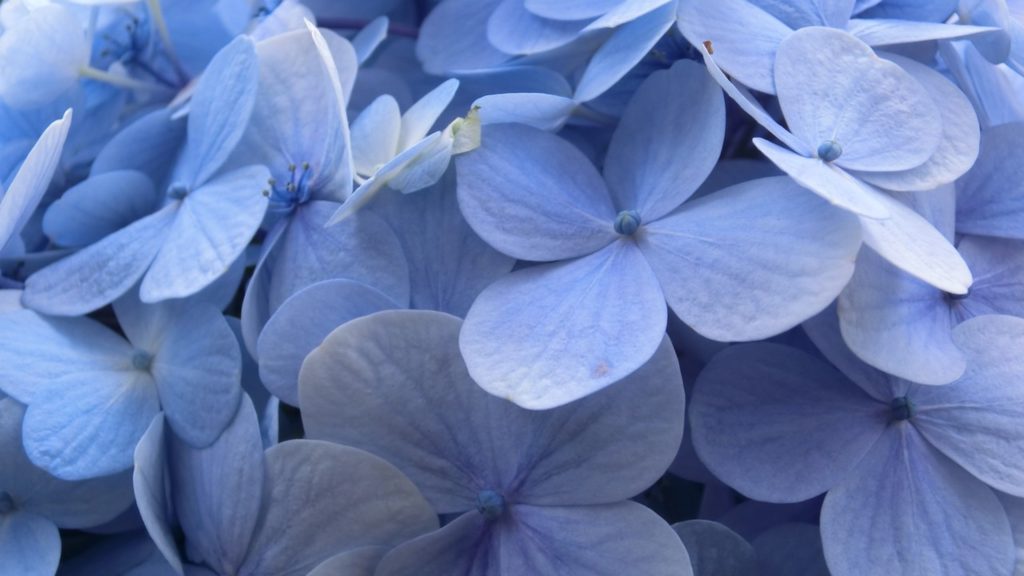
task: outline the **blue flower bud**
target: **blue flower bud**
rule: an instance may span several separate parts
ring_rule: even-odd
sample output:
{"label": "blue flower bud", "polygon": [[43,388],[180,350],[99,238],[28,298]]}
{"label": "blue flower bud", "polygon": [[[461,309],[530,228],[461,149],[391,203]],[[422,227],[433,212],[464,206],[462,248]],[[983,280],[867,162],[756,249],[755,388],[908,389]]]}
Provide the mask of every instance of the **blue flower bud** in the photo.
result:
{"label": "blue flower bud", "polygon": [[817,149],[817,156],[825,162],[832,162],[838,159],[842,155],[843,151],[842,146],[834,140],[831,140],[820,143]]}
{"label": "blue flower bud", "polygon": [[503,514],[505,506],[505,500],[502,495],[492,490],[483,490],[478,494],[477,501],[477,509],[479,513],[489,520],[495,519]]}
{"label": "blue flower bud", "polygon": [[617,233],[628,236],[634,234],[639,228],[641,224],[641,218],[638,212],[634,210],[626,210],[620,212],[617,216],[614,224],[614,228]]}

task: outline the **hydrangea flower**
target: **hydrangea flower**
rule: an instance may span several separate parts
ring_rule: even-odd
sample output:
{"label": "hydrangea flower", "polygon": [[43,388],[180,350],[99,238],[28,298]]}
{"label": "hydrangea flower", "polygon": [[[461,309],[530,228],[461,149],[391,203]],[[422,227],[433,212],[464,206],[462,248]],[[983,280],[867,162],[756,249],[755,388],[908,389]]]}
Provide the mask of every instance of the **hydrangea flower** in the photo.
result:
{"label": "hydrangea flower", "polygon": [[805,27],[791,34],[779,45],[774,66],[779,102],[790,131],[783,128],[743,91],[731,84],[718,67],[707,45],[704,49],[705,61],[713,76],[729,95],[786,147],[755,137],[754,144],[765,156],[802,185],[836,205],[861,216],[864,242],[886,259],[907,272],[950,293],[965,294],[971,282],[970,272],[951,244],[924,219],[879,188],[904,191],[926,191],[951,182],[967,171],[978,154],[979,129],[967,100],[951,83],[926,67],[907,59],[888,60],[878,57],[870,47],[848,33],[824,27]]}
{"label": "hydrangea flower", "polygon": [[957,382],[942,386],[921,386],[884,374],[859,362],[842,343],[834,319],[825,314],[806,324],[810,335],[822,352],[841,372],[805,352],[769,343],[733,346],[720,353],[699,377],[690,411],[696,451],[714,474],[750,498],[776,502],[796,502],[827,491],[821,514],[821,530],[826,561],[835,576],[871,573],[1010,575],[1014,566],[1014,544],[1007,516],[993,489],[1021,495],[1024,482],[1023,460],[1011,454],[1021,446],[1021,369],[1012,352],[1024,341],[1024,319],[994,314],[969,320],[956,327],[953,337],[967,359],[967,371]]}
{"label": "hydrangea flower", "polygon": [[638,91],[611,140],[602,177],[575,147],[543,131],[516,125],[490,125],[484,133],[482,147],[457,159],[460,208],[475,231],[496,249],[519,259],[553,263],[520,270],[489,286],[472,304],[460,341],[471,374],[483,388],[528,408],[551,408],[579,398],[617,381],[643,364],[657,348],[665,331],[668,304],[683,321],[705,336],[721,340],[748,340],[766,337],[788,329],[823,309],[847,282],[860,239],[854,219],[806,192],[786,177],[749,181],[685,204],[718,159],[724,125],[724,103],[721,93],[699,65],[684,61],[651,76]]}
{"label": "hydrangea flower", "polygon": [[127,339],[91,318],[46,317],[30,310],[9,312],[0,319],[0,390],[27,406],[24,428],[24,445],[32,462],[62,479],[75,480],[117,473],[131,467],[133,450],[155,414],[162,411],[178,434],[193,445],[204,446],[214,441],[231,420],[241,394],[239,347],[222,314],[208,305],[183,302],[143,305],[130,295],[114,303],[115,314]]}
{"label": "hydrangea flower", "polygon": [[[198,450],[165,431],[162,416],[157,414],[135,452],[134,483],[140,510],[148,531],[175,572],[196,575],[258,574],[264,576],[306,575],[320,563],[340,554],[362,559],[365,547],[389,547],[437,528],[437,517],[418,489],[392,465],[362,450],[319,441],[293,440],[263,450],[255,409],[245,396],[226,431],[210,446]],[[170,502],[186,539],[187,560],[183,560],[171,533]]]}
{"label": "hydrangea flower", "polygon": [[13,399],[0,397],[0,473],[0,572],[19,576],[51,576],[56,572],[61,553],[61,543],[58,528],[76,529],[91,528],[112,519],[132,504],[129,474],[124,473],[78,482],[71,482],[55,478],[32,463],[26,456],[22,446],[22,424],[25,408]]}
{"label": "hydrangea flower", "polygon": [[267,207],[267,198],[261,193],[270,175],[264,166],[251,165],[222,174],[218,172],[243,134],[255,101],[258,70],[253,41],[241,36],[220,52],[207,70],[190,104],[188,139],[162,207],[155,212],[33,275],[26,282],[24,301],[27,306],[44,313],[69,316],[89,312],[112,302],[141,280],[141,299],[147,303],[193,295],[220,277],[240,255],[260,225]]}
{"label": "hydrangea flower", "polygon": [[757,573],[757,561],[753,547],[740,536],[723,525],[707,520],[692,520],[672,525],[674,529],[684,543],[690,556],[694,576],[752,576]]}
{"label": "hydrangea flower", "polygon": [[505,574],[548,573],[562,569],[571,574],[690,574],[685,549],[668,525],[642,506],[624,500],[649,486],[668,466],[678,446],[683,426],[683,389],[678,364],[666,338],[650,362],[621,384],[577,402],[551,411],[532,412],[486,393],[472,381],[460,356],[458,341],[461,320],[443,313],[424,311],[386,311],[351,321],[334,331],[305,361],[299,380],[305,430],[310,437],[364,448],[392,462],[412,479],[440,514],[459,515],[440,530],[412,540],[388,553],[378,568],[377,575]]}

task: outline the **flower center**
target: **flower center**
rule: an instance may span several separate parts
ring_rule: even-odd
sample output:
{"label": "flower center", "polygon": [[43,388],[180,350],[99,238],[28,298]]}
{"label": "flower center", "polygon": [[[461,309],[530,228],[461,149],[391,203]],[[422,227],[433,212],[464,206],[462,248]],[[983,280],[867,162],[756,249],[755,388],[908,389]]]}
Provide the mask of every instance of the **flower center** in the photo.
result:
{"label": "flower center", "polygon": [[134,368],[140,371],[148,371],[151,366],[153,358],[152,354],[144,350],[138,349],[134,349],[132,356],[132,364]]}
{"label": "flower center", "polygon": [[970,288],[968,291],[962,294],[957,294],[946,292],[942,293],[947,302],[958,302],[964,300],[970,296]]}
{"label": "flower center", "polygon": [[907,396],[901,396],[893,399],[890,406],[892,419],[896,421],[903,421],[911,419],[915,415],[916,411],[915,405],[913,403]]}
{"label": "flower center", "polygon": [[184,199],[189,194],[189,189],[186,184],[179,182],[175,182],[170,185],[167,194],[169,198],[176,200]]}
{"label": "flower center", "polygon": [[817,156],[825,162],[832,162],[838,159],[842,155],[843,151],[842,146],[834,140],[828,140],[818,145],[817,152]]}
{"label": "flower center", "polygon": [[310,199],[312,192],[309,186],[309,182],[312,177],[312,170],[309,162],[304,162],[300,165],[290,164],[288,168],[289,176],[288,181],[282,183],[273,178],[268,181],[269,190],[264,191],[264,195],[268,196],[272,205],[272,209],[287,212]]}
{"label": "flower center", "polygon": [[619,212],[614,223],[614,230],[619,234],[627,236],[633,235],[639,228],[641,224],[641,218],[638,212],[634,210],[626,210]]}
{"label": "flower center", "polygon": [[477,511],[488,520],[494,520],[503,514],[505,506],[505,500],[502,495],[492,490],[484,490],[478,493],[477,502]]}

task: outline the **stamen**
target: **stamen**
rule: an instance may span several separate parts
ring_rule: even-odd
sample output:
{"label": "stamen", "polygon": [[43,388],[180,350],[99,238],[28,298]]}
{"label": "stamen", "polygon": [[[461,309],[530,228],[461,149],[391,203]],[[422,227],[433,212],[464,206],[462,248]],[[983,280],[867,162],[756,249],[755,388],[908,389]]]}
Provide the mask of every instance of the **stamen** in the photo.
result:
{"label": "stamen", "polygon": [[494,520],[503,514],[505,506],[505,500],[502,495],[492,490],[483,490],[478,494],[477,501],[477,511],[488,520]]}
{"label": "stamen", "polygon": [[891,411],[892,419],[896,421],[903,421],[911,419],[916,414],[916,408],[912,401],[907,396],[902,396],[893,399],[891,403]]}
{"label": "stamen", "polygon": [[619,234],[627,236],[633,235],[639,228],[641,224],[641,218],[638,212],[634,210],[626,210],[619,213],[616,218],[614,225],[615,231]]}
{"label": "stamen", "polygon": [[820,143],[817,149],[817,156],[825,162],[832,162],[839,158],[842,154],[843,150],[840,144],[834,140],[831,140]]}

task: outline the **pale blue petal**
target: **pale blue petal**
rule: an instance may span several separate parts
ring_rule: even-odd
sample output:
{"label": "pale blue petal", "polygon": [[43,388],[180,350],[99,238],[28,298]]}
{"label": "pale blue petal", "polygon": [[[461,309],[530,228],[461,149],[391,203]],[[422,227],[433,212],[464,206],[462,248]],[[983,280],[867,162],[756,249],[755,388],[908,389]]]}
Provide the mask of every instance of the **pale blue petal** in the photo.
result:
{"label": "pale blue petal", "polygon": [[956,303],[958,312],[967,317],[988,314],[1008,314],[1024,318],[1024,248],[1020,241],[978,236],[966,236],[961,239],[957,248],[971,269],[976,281],[971,285],[970,296]]}
{"label": "pale blue petal", "polygon": [[862,232],[865,244],[891,263],[910,274],[944,291],[954,294],[965,294],[972,282],[972,275],[966,264],[953,245],[926,219],[896,198],[884,193],[876,195],[891,215],[888,220],[861,219]]}
{"label": "pale blue petal", "polygon": [[436,529],[438,525],[436,514],[413,484],[392,465],[362,450],[314,440],[293,440],[271,447],[266,454],[266,482],[262,515],[241,573],[289,576],[303,576],[323,561],[340,552],[370,546],[393,546]]}
{"label": "pale blue petal", "polygon": [[933,22],[945,21],[957,8],[958,0],[933,0],[925,3],[918,0],[884,0],[868,7],[859,15],[863,17],[876,18],[894,18],[906,20]]}
{"label": "pale blue petal", "polygon": [[[657,72],[649,77],[636,92],[610,142],[604,172],[618,210],[636,210],[644,222],[652,222],[675,209],[691,195],[709,174],[720,156],[725,127],[725,108],[723,94],[704,68],[695,62],[683,60],[677,63],[668,71]],[[673,95],[666,103],[666,94]]]}
{"label": "pale blue petal", "polygon": [[563,0],[559,2],[552,2],[548,0],[524,0],[523,4],[527,10],[540,17],[559,20],[579,20],[592,18],[600,16],[619,5],[625,3],[626,0]]}
{"label": "pale blue petal", "polygon": [[210,179],[227,159],[244,133],[257,97],[259,76],[259,65],[254,42],[248,37],[244,35],[238,37],[216,55],[207,67],[191,100],[188,121],[188,138],[181,161],[184,183],[191,187],[198,187]]}
{"label": "pale blue petal", "polygon": [[722,341],[755,340],[781,333],[821,311],[837,296],[852,274],[860,240],[857,220],[806,191],[784,176],[748,181],[687,204],[680,210],[647,226],[639,246],[659,279],[670,307],[684,322],[706,337]]}
{"label": "pale blue petal", "polygon": [[795,349],[767,343],[732,346],[718,354],[699,376],[689,410],[694,445],[700,458],[718,478],[750,498],[768,502],[796,502],[813,497],[840,484],[885,430],[889,407],[873,399],[827,364]]}
{"label": "pale blue petal", "polygon": [[740,536],[722,524],[705,520],[689,520],[672,526],[686,547],[695,576],[753,576],[757,570],[757,561],[753,547]]}
{"label": "pale blue petal", "polygon": [[0,473],[0,487],[14,499],[15,508],[44,517],[61,528],[79,529],[91,528],[112,520],[132,505],[131,478],[125,473],[76,482],[61,480],[38,468],[29,461],[22,448],[22,420],[25,409],[12,399],[0,399],[0,453],[6,469]]}
{"label": "pale blue petal", "polygon": [[[305,30],[305,20],[315,22],[316,18],[310,8],[298,0],[283,0],[271,12],[260,20],[249,34],[257,43],[264,40],[296,30]],[[246,27],[251,16],[251,8],[241,3],[234,3],[239,13],[239,20],[242,28]],[[219,3],[217,7],[223,7],[225,3]]]}
{"label": "pale blue petal", "polygon": [[161,407],[152,376],[130,368],[130,356],[125,356],[125,366],[118,371],[75,373],[52,382],[56,395],[42,395],[34,399],[26,412],[23,430],[26,453],[35,464],[61,479],[80,480],[121,472],[131,467],[134,448]]}
{"label": "pale blue petal", "polygon": [[1015,552],[1010,526],[1004,510],[991,490],[929,445],[911,425],[903,423],[889,429],[844,482],[827,495],[821,513],[821,530],[825,556],[831,571],[837,576],[872,574],[901,574],[909,576],[1010,576],[1013,571]]}
{"label": "pale blue petal", "polygon": [[241,254],[259,228],[268,205],[268,198],[263,194],[270,174],[264,166],[251,166],[234,171],[210,181],[184,198],[162,246],[141,284],[140,293],[143,301],[152,302],[189,296],[204,288],[224,274]]}
{"label": "pale blue petal", "polygon": [[89,318],[48,318],[27,309],[3,314],[0,324],[0,390],[24,404],[53,395],[51,386],[66,377],[81,374],[85,383],[94,380],[92,376],[102,372],[116,372],[130,364],[132,347],[112,330]]}
{"label": "pale blue petal", "polygon": [[61,554],[61,540],[57,527],[48,519],[27,511],[15,510],[0,515],[0,573],[22,576],[52,576],[56,573]]}
{"label": "pale blue petal", "polygon": [[34,108],[53,101],[72,88],[79,79],[80,69],[88,65],[91,40],[86,35],[86,23],[70,8],[60,4],[44,4],[36,7],[20,18],[0,35],[0,99],[10,106],[23,109]]}
{"label": "pale blue petal", "polygon": [[157,206],[157,193],[150,178],[142,172],[131,170],[118,170],[94,175],[69,189],[47,209],[43,221],[43,230],[56,245],[70,247],[84,247],[96,242],[154,211]]}
{"label": "pale blue petal", "polygon": [[484,128],[481,148],[456,158],[459,203],[466,220],[482,238],[501,252],[520,259],[547,261],[564,259],[591,253],[612,242],[616,236],[613,228],[616,212],[604,181],[587,158],[575,147],[558,137],[530,127],[513,125],[491,125]]}
{"label": "pale blue petal", "polygon": [[890,217],[883,199],[883,192],[859,180],[843,170],[816,157],[807,157],[794,153],[767,140],[754,138],[753,143],[765,156],[802,186],[820,196],[834,205],[869,219],[882,219]]}
{"label": "pale blue petal", "polygon": [[515,260],[491,248],[471,229],[459,210],[456,192],[455,171],[451,168],[436,186],[412,196],[402,195],[393,192],[381,199],[377,212],[383,216],[397,232],[409,265],[412,308],[436,310],[463,317],[481,291],[514,268]]}
{"label": "pale blue petal", "polygon": [[183,573],[182,563],[173,534],[172,519],[173,513],[169,499],[170,493],[164,434],[164,416],[158,413],[136,447],[134,453],[133,487],[137,506],[147,532],[152,541],[168,564],[179,574]]}
{"label": "pale blue petal", "polygon": [[979,149],[980,131],[977,118],[969,100],[956,86],[941,74],[922,64],[908,58],[886,53],[885,58],[897,63],[925,88],[940,113],[943,132],[939,146],[934,154],[924,163],[908,170],[891,172],[852,172],[857,176],[870,183],[889,190],[904,191],[931,190],[937,187],[954,181],[969,170],[977,158]]}
{"label": "pale blue petal", "polygon": [[666,4],[616,29],[594,54],[578,82],[574,96],[575,101],[586,102],[603,94],[620,80],[644,58],[675,22],[676,7],[673,2]]}
{"label": "pale blue petal", "polygon": [[487,39],[493,47],[506,54],[513,55],[530,55],[550,50],[564,46],[577,38],[588,21],[564,21],[544,19],[529,12],[523,5],[523,0],[502,0],[495,8],[487,23]]}
{"label": "pale blue petal", "polygon": [[576,101],[568,97],[542,93],[504,93],[487,95],[475,101],[474,106],[479,108],[479,116],[482,124],[520,123],[548,131],[557,131],[566,123],[578,105]]}
{"label": "pale blue petal", "polygon": [[[542,505],[586,505],[614,502],[644,490],[664,472],[679,447],[683,422],[683,390],[678,363],[666,338],[651,361],[618,384],[585,399],[551,410],[530,412],[484,392],[470,378],[456,348],[460,323],[456,318],[432,312],[394,310],[353,321],[331,334],[303,365],[300,388],[305,428],[310,436],[364,448],[392,462],[412,478],[442,514],[473,509],[479,491],[494,490],[519,503]],[[394,358],[389,351],[396,347],[416,352]]]}
{"label": "pale blue petal", "polygon": [[380,45],[387,37],[389,25],[389,20],[387,16],[379,16],[373,20],[359,31],[353,38],[351,42],[359,64],[362,65],[371,57]]}
{"label": "pale blue petal", "polygon": [[441,75],[457,71],[487,68],[499,65],[510,57],[491,45],[487,38],[488,22],[501,0],[446,0],[430,12],[420,27],[420,36],[416,44],[416,55],[428,74]]}
{"label": "pale blue petal", "polygon": [[143,116],[114,135],[99,153],[91,167],[91,175],[96,175],[117,170],[135,170],[147,174],[155,184],[162,184],[167,178],[173,166],[167,159],[176,157],[185,140],[187,124],[185,121],[171,119],[171,109],[162,108]]}
{"label": "pale blue petal", "polygon": [[1007,124],[986,129],[982,135],[979,157],[972,169],[957,184],[958,195],[957,218],[958,231],[965,233],[1024,239],[1024,162],[1021,157],[1024,152],[1024,124]]}
{"label": "pale blue petal", "polygon": [[607,28],[615,28],[633,21],[665,5],[670,4],[670,0],[625,0],[585,27],[586,32]]}
{"label": "pale blue petal", "polygon": [[272,278],[266,294],[271,314],[289,297],[302,288],[322,280],[344,278],[361,282],[380,291],[400,305],[406,305],[409,300],[409,275],[400,243],[389,226],[374,214],[364,211],[338,225],[324,226],[338,204],[326,202],[313,202],[299,208],[293,216],[284,234],[264,264],[270,266]]}
{"label": "pale blue petal", "polygon": [[125,293],[134,286],[150,266],[171,230],[179,209],[172,204],[130,225],[94,244],[35,273],[26,280],[22,302],[25,306],[45,313],[70,316],[84,314],[105,306]]}
{"label": "pale blue petal", "polygon": [[378,568],[377,576],[401,576],[414,573],[420,576],[444,576],[454,574],[470,574],[482,576],[501,576],[511,574],[563,574],[597,576],[618,576],[624,574],[643,574],[647,576],[694,576],[685,547],[669,526],[649,509],[630,501],[613,504],[584,507],[551,507],[517,506],[510,512],[514,520],[492,525],[485,524],[479,514],[470,512],[440,530],[404,544],[386,555]]}
{"label": "pale blue petal", "polygon": [[337,279],[323,281],[304,288],[286,300],[273,315],[260,334],[258,345],[259,373],[262,381],[269,391],[288,404],[299,406],[298,377],[304,359],[314,349],[336,328],[353,319],[386,309],[399,308],[398,304],[374,288],[349,280]]}
{"label": "pale blue petal", "polygon": [[29,152],[10,185],[0,200],[0,249],[4,248],[12,237],[20,235],[22,230],[40,203],[49,186],[59,162],[71,126],[72,112],[69,108],[61,119],[50,124]]}
{"label": "pale blue petal", "polygon": [[912,421],[925,439],[972,474],[993,488],[1018,496],[1024,496],[1024,429],[1019,425],[1024,407],[1024,389],[1019,384],[1024,376],[1024,370],[1013,355],[1024,340],[1024,319],[1009,316],[991,315],[966,321],[955,330],[954,339],[967,358],[967,370],[961,379],[947,386],[922,388],[914,392],[912,397],[918,410]]}
{"label": "pale blue petal", "polygon": [[868,364],[902,378],[924,384],[946,384],[958,378],[966,368],[966,360],[952,340],[952,331],[956,321],[944,294],[939,290],[899,270],[872,251],[865,250],[859,256],[855,273],[838,300],[838,311],[843,337],[849,348]]}
{"label": "pale blue petal", "polygon": [[963,25],[896,19],[875,18],[865,19],[851,19],[846,29],[852,34],[870,46],[883,46],[914,43],[932,40],[942,40],[958,38],[970,38],[976,41],[1004,35],[1003,31],[997,28],[985,26]]}
{"label": "pale blue petal", "polygon": [[151,351],[153,356],[150,370],[156,382],[162,407],[169,425],[178,437],[196,447],[205,447],[217,438],[235,415],[241,394],[241,356],[236,338],[220,312],[211,306],[200,303],[180,302],[160,305],[168,308],[166,315],[170,321],[160,331],[161,342],[158,348]]}
{"label": "pale blue petal", "polygon": [[825,26],[835,28],[845,28],[847,23],[854,8],[854,0],[748,0],[753,4],[765,10],[793,29],[797,29],[810,26]]}
{"label": "pale blue petal", "polygon": [[401,117],[401,130],[396,152],[407,150],[426,136],[453,99],[459,86],[459,80],[449,79],[429,92],[414,104]]}
{"label": "pale blue petal", "polygon": [[610,245],[596,253],[569,262],[537,266],[514,272],[491,285],[480,295],[467,315],[460,339],[460,345],[471,375],[485,390],[531,409],[552,408],[579,399],[616,382],[637,369],[655,353],[665,331],[668,313],[658,280],[638,248],[628,239]]}
{"label": "pale blue petal", "polygon": [[397,154],[402,121],[398,103],[391,95],[383,94],[377,98],[359,114],[352,124],[351,132],[353,163],[356,174],[365,177],[371,176],[381,167],[391,160]]}
{"label": "pale blue petal", "polygon": [[170,442],[170,471],[173,502],[189,547],[202,560],[222,573],[237,573],[250,547],[261,509],[265,480],[263,450],[256,414],[248,398],[243,398],[231,423],[222,435],[208,448],[196,450],[172,436]]}
{"label": "pale blue petal", "polygon": [[933,101],[921,84],[896,64],[878,58],[869,46],[847,33],[834,29],[813,27],[796,31],[778,46],[774,70],[780,106],[791,131],[813,147],[832,141],[841,146],[841,154],[833,163],[844,168],[877,171],[905,170],[921,165],[935,153],[942,135],[941,117]]}
{"label": "pale blue petal", "polygon": [[745,0],[719,0],[712,2],[697,0],[679,0],[677,25],[688,41],[698,49],[706,40],[713,44],[715,60],[737,81],[755,90],[768,93],[775,93],[773,66],[778,45],[793,32],[790,28],[763,10]]}

